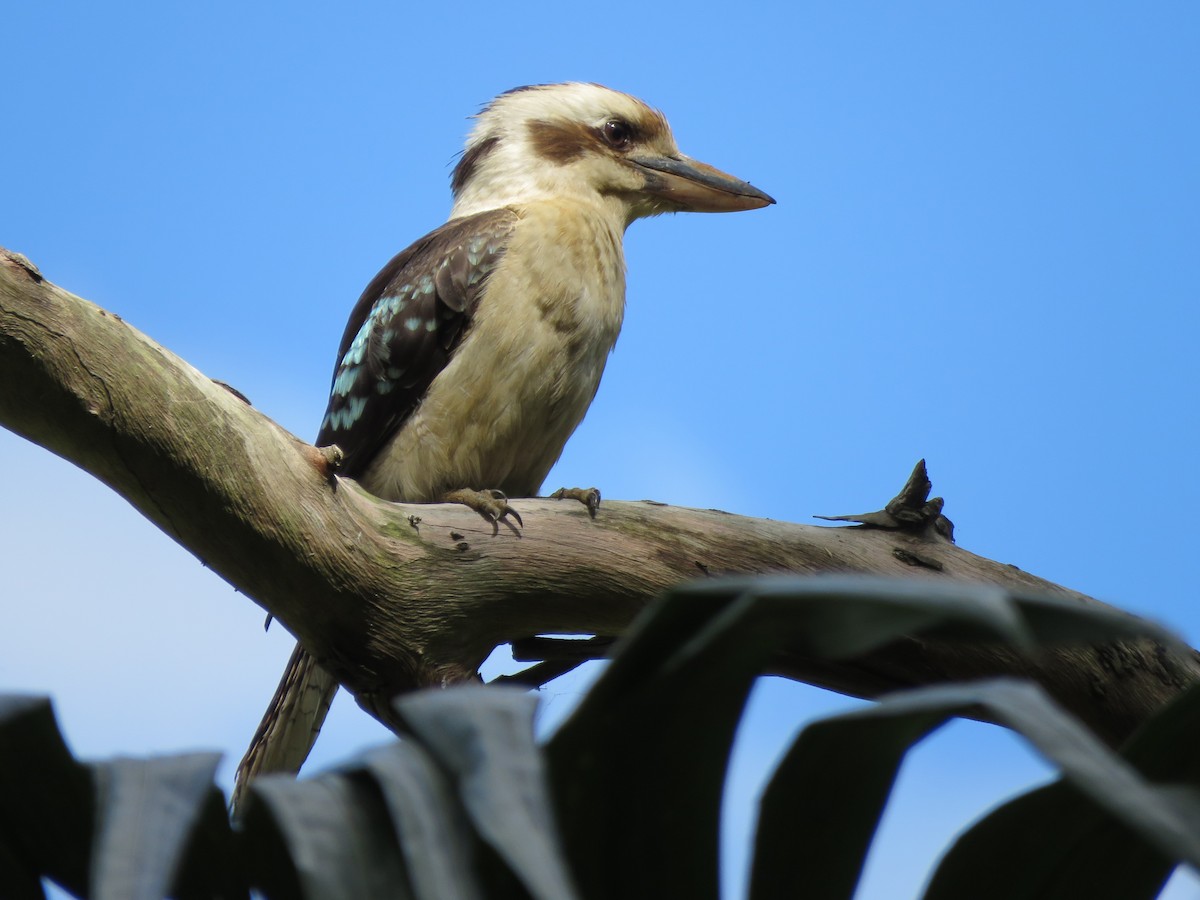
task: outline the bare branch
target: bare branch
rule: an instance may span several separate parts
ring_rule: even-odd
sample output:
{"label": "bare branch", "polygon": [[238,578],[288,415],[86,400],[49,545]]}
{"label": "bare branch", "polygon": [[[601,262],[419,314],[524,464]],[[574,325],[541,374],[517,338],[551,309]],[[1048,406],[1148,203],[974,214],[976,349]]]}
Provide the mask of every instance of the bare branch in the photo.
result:
{"label": "bare branch", "polygon": [[[87,470],[116,490],[160,528],[279,620],[377,717],[388,721],[387,699],[402,690],[474,677],[477,666],[497,644],[541,634],[619,635],[655,594],[686,579],[730,573],[841,571],[979,581],[1064,596],[1088,605],[1099,602],[949,544],[940,501],[930,501],[923,469],[883,513],[858,518],[871,524],[844,528],[805,526],[642,502],[606,502],[594,520],[586,507],[546,499],[518,501],[526,527],[497,533],[474,513],[458,506],[393,504],[379,501],[336,475],[337,452],[317,449],[292,436],[228,391],[111,314],[46,282],[25,259],[0,251],[0,383],[22,388],[0,391],[0,423]],[[1028,672],[1111,741],[1117,741],[1200,673],[1198,655],[1147,642],[1055,652],[1032,664],[1005,652],[910,641],[853,662],[832,663],[793,656],[779,661],[780,673],[864,697],[910,685],[1005,672]],[[573,662],[563,657],[528,675],[530,683]]]}

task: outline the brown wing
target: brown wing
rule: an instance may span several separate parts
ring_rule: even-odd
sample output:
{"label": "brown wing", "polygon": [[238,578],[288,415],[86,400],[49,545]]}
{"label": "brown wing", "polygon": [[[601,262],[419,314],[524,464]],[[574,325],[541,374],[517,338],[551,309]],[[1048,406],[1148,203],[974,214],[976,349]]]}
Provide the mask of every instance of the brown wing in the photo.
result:
{"label": "brown wing", "polygon": [[346,453],[342,471],[352,477],[361,472],[415,409],[438,373],[446,366],[468,328],[490,273],[501,260],[517,218],[513,212],[501,209],[450,221],[394,257],[367,287],[352,312],[339,351],[328,405],[317,440],[319,446],[336,444]]}

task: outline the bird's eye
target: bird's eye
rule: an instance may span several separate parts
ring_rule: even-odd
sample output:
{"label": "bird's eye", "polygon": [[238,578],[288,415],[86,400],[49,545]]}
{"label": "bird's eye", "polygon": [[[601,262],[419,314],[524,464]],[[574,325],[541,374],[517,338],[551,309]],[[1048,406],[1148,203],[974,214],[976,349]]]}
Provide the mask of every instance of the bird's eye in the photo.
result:
{"label": "bird's eye", "polygon": [[606,121],[602,130],[605,139],[614,149],[626,149],[633,140],[633,129],[628,123],[618,119]]}

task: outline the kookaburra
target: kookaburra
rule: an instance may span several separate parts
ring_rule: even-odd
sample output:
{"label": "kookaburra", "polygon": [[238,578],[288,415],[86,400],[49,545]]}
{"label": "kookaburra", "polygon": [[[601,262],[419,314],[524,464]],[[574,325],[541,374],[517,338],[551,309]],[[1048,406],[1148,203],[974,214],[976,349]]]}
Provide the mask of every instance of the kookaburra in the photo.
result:
{"label": "kookaburra", "polygon": [[[411,502],[463,501],[494,520],[511,513],[506,498],[534,496],[591,403],[621,326],[625,299],[624,230],[637,218],[678,211],[721,212],[760,208],[775,202],[765,192],[681,153],[663,115],[632,96],[592,84],[571,83],[517,88],[499,96],[480,113],[451,179],[454,201],[448,221],[393,258],[366,288],[351,314],[338,351],[329,403],[316,444],[338,445],[344,453],[342,473],[383,499]],[[239,783],[263,771],[298,771],[314,742],[337,685],[299,645],[239,771]]]}

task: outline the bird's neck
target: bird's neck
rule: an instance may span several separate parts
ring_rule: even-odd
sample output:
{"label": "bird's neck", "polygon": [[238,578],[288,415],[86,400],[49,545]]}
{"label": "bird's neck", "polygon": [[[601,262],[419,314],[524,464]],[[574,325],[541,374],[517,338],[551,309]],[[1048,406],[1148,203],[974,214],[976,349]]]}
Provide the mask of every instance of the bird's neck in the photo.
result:
{"label": "bird's neck", "polygon": [[574,210],[576,214],[599,224],[621,236],[632,220],[628,203],[618,195],[604,195],[594,192],[582,193],[554,192],[532,189],[527,187],[520,190],[480,190],[467,187],[456,198],[448,218],[452,220],[494,210],[507,208],[515,211],[545,205]]}

